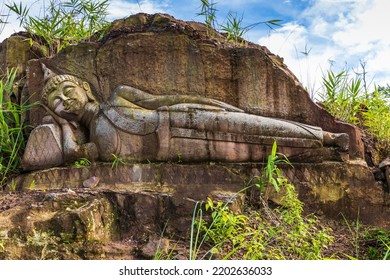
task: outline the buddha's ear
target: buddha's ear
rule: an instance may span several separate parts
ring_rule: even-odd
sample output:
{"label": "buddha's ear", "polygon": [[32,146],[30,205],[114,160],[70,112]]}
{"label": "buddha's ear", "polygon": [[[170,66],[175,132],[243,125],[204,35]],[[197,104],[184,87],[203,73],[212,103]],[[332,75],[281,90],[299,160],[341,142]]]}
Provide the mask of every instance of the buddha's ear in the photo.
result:
{"label": "buddha's ear", "polygon": [[84,81],[82,85],[84,89],[84,90],[89,91],[90,91],[90,87],[89,83]]}
{"label": "buddha's ear", "polygon": [[90,100],[88,101],[96,101],[96,99],[93,95],[89,84],[88,82],[83,82],[83,86],[82,84],[84,90],[86,91],[88,99]]}

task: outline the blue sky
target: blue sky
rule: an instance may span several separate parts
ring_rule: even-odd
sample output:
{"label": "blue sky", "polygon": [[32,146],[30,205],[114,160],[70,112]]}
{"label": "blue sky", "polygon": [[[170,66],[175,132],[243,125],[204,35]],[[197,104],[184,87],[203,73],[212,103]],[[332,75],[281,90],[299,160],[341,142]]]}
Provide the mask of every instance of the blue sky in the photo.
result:
{"label": "blue sky", "polygon": [[[246,34],[245,39],[265,46],[274,53],[284,58],[285,63],[312,94],[320,89],[322,75],[332,66],[333,70],[340,71],[347,66],[351,72],[361,72],[360,63],[364,61],[367,74],[367,82],[372,86],[390,84],[390,36],[387,30],[390,25],[390,1],[386,0],[215,0],[217,11],[217,23],[223,24],[229,11],[235,12],[239,16],[243,16],[243,25],[275,19],[282,20],[281,26],[272,31],[264,25],[259,25]],[[201,0],[195,0],[183,1],[179,0],[111,0],[109,8],[109,20],[121,18],[140,12],[152,13],[161,12],[172,14],[176,19],[202,21],[204,19],[196,14],[200,11]],[[10,23],[0,35],[0,41],[19,29],[15,19],[10,18]],[[45,0],[24,0],[24,4],[34,3],[33,8],[38,15],[40,4]]]}

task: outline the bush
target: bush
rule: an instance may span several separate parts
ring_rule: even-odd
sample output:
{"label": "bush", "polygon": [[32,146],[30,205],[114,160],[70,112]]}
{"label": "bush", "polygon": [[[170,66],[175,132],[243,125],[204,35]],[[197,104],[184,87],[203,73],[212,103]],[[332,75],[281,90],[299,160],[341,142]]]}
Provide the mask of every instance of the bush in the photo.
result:
{"label": "bush", "polygon": [[386,91],[376,88],[371,94],[364,89],[362,77],[357,74],[351,77],[347,70],[336,74],[332,71],[328,71],[326,76],[323,77],[323,92],[319,94],[322,100],[321,103],[329,113],[341,120],[358,126],[364,129],[379,141],[390,142],[390,116],[389,97]]}

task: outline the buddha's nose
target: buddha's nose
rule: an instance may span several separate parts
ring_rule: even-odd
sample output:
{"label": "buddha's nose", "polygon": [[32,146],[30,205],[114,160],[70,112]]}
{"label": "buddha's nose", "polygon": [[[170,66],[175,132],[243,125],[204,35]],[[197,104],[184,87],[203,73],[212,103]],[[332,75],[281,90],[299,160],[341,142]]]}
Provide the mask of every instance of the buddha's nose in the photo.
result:
{"label": "buddha's nose", "polygon": [[60,98],[64,101],[69,100],[67,99],[71,99],[65,95],[64,94],[62,91],[59,95]]}

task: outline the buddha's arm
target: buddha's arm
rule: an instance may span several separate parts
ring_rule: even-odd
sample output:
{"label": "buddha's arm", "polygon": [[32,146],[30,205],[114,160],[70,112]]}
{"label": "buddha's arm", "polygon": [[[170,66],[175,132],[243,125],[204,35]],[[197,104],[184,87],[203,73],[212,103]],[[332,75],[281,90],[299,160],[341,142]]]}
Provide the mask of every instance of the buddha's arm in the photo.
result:
{"label": "buddha's arm", "polygon": [[62,144],[64,160],[66,162],[71,162],[78,159],[82,158],[86,158],[90,160],[94,160],[98,158],[98,153],[96,145],[94,143],[78,144],[77,141],[76,136],[72,127],[76,128],[76,124],[71,123],[68,121],[60,117],[53,112],[46,106],[42,105],[46,110],[55,122],[61,127],[62,135]]}
{"label": "buddha's arm", "polygon": [[240,109],[223,102],[216,100],[208,98],[198,96],[182,95],[154,95],[150,94],[138,89],[128,86],[121,86],[116,89],[111,97],[110,101],[112,105],[117,106],[131,106],[132,103],[140,107],[151,110],[155,110],[162,107],[171,106],[179,104],[197,104],[213,106],[229,111],[238,112],[244,112]]}
{"label": "buddha's arm", "polygon": [[69,124],[62,124],[61,127],[62,128],[63,146],[64,160],[68,163],[72,162],[81,158],[86,158],[92,161],[96,160],[98,157],[98,153],[96,145],[93,143],[78,144],[74,132]]}

